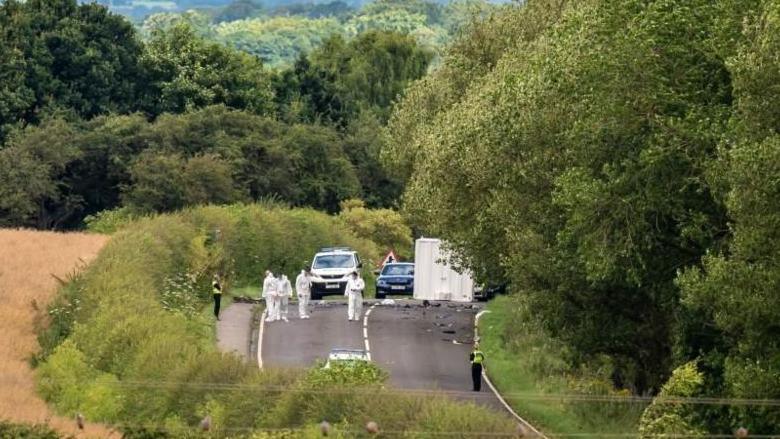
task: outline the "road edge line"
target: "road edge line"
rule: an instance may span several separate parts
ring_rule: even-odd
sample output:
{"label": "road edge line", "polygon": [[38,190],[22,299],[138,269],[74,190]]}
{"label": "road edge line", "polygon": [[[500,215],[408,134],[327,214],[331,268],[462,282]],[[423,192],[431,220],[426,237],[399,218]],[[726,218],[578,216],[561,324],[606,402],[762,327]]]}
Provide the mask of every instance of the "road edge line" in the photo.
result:
{"label": "road edge line", "polygon": [[[506,401],[498,391],[489,378],[487,374],[487,369],[483,367],[482,376],[489,387],[507,411],[517,420],[523,425],[528,428],[539,437],[543,439],[549,439],[549,438],[514,411],[514,410]],[[483,314],[491,312],[488,310],[481,310],[475,315],[474,334],[474,340],[479,341],[478,332],[478,327],[479,319]]]}
{"label": "road edge line", "polygon": [[366,353],[366,357],[368,361],[371,361],[370,345],[369,341],[368,332],[368,318],[372,311],[378,304],[375,303],[365,312],[363,320],[364,345]]}
{"label": "road edge line", "polygon": [[258,335],[257,360],[259,369],[263,369],[262,352],[264,325],[267,314],[267,309],[264,309],[261,315],[260,326],[259,324]]}

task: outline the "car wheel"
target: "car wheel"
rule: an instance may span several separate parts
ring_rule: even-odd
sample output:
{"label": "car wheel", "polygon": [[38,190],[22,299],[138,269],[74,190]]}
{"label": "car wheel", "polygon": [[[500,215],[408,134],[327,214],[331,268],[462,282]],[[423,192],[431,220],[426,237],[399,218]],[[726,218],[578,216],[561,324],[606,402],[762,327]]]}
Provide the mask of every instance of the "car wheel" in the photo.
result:
{"label": "car wheel", "polygon": [[384,299],[386,298],[386,294],[385,293],[381,293],[377,291],[376,295],[376,299]]}

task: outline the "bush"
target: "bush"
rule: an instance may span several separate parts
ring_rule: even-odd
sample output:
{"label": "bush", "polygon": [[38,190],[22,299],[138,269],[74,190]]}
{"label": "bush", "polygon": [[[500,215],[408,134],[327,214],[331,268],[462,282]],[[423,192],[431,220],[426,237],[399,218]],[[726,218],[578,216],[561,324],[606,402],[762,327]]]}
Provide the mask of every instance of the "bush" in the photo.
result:
{"label": "bush", "polygon": [[399,257],[413,255],[413,244],[411,228],[405,222],[401,214],[390,209],[366,209],[364,201],[352,199],[341,203],[341,211],[338,218],[345,226],[359,237],[370,240],[376,243],[382,251],[394,250]]}
{"label": "bush", "polygon": [[121,207],[115,209],[102,211],[84,218],[84,222],[88,231],[96,233],[108,234],[112,234],[136,220],[139,216],[132,213],[130,208],[126,207]]}
{"label": "bush", "polygon": [[642,438],[646,439],[682,435],[686,437],[704,437],[708,434],[698,426],[690,407],[679,403],[666,403],[662,400],[666,397],[694,397],[699,395],[705,379],[693,361],[675,369],[670,378],[664,386],[658,396],[645,411],[640,421],[639,431]]}

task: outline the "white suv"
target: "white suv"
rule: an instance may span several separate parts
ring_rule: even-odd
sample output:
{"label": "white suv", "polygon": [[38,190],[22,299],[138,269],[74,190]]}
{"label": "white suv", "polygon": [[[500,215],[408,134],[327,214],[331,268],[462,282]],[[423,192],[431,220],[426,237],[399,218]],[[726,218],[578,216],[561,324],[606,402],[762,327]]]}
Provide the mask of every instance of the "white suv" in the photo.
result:
{"label": "white suv", "polygon": [[343,294],[350,274],[354,271],[358,270],[363,266],[357,252],[347,247],[334,247],[332,248],[323,248],[315,255],[311,265],[312,283],[311,298],[314,300],[320,300],[324,295],[335,294]]}

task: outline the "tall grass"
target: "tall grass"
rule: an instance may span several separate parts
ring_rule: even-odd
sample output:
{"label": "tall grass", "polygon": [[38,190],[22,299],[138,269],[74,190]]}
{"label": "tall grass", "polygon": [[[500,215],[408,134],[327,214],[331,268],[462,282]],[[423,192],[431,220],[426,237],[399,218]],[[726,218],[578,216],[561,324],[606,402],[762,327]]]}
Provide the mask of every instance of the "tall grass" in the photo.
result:
{"label": "tall grass", "polygon": [[[192,312],[193,303],[208,304],[210,290],[209,281],[214,271],[222,274],[227,285],[238,288],[257,284],[266,268],[293,277],[320,246],[338,244],[356,248],[367,262],[381,256],[374,243],[354,236],[331,216],[306,209],[293,209],[277,206],[241,205],[225,207],[200,207],[173,214],[140,219],[123,226],[90,267],[73,285],[64,289],[56,306],[70,309],[72,318],[62,319],[55,334],[44,333],[40,339],[47,343],[39,370],[39,391],[62,413],[80,411],[90,418],[123,425],[127,431],[140,438],[151,433],[177,437],[191,435],[200,419],[208,414],[213,420],[212,437],[235,436],[256,429],[281,426],[274,420],[287,419],[296,427],[308,428],[326,416],[343,430],[372,418],[394,425],[397,429],[431,431],[450,427],[427,418],[434,416],[463,418],[462,428],[511,432],[511,421],[473,406],[462,406],[448,400],[406,398],[377,389],[369,395],[347,385],[349,394],[338,392],[297,393],[289,396],[283,389],[301,388],[302,373],[288,370],[260,370],[236,357],[218,352],[213,341],[214,320],[208,313]],[[294,408],[309,407],[303,413]]]}
{"label": "tall grass", "polygon": [[[581,401],[589,395],[602,396],[628,396],[627,392],[614,389],[609,378],[611,368],[605,363],[601,368],[589,369],[572,367],[568,361],[566,347],[554,340],[537,327],[532,315],[519,297],[497,297],[487,308],[492,312],[482,315],[479,326],[480,346],[486,354],[488,375],[513,408],[532,423],[539,426],[551,436],[589,433],[596,437],[602,434],[636,434],[639,420],[646,404],[635,402],[598,402]],[[576,396],[578,400],[567,398],[538,398],[542,395],[567,395]]]}

